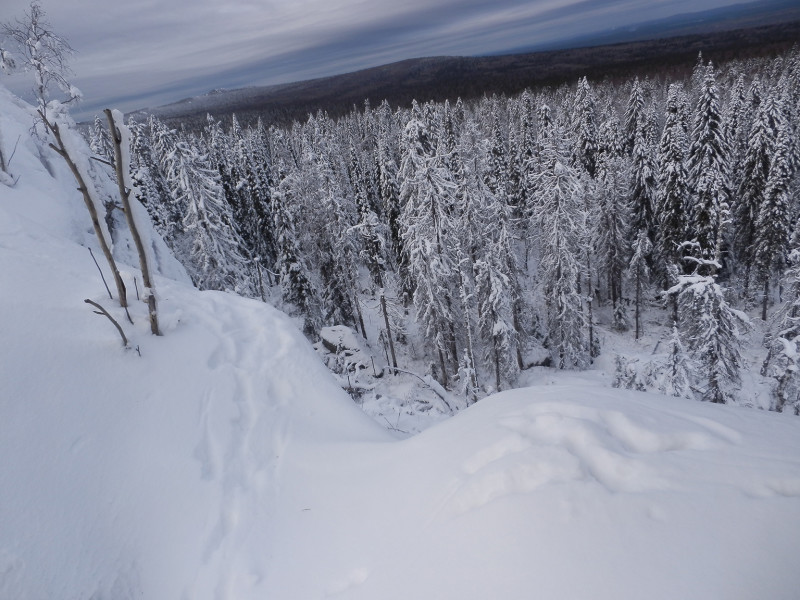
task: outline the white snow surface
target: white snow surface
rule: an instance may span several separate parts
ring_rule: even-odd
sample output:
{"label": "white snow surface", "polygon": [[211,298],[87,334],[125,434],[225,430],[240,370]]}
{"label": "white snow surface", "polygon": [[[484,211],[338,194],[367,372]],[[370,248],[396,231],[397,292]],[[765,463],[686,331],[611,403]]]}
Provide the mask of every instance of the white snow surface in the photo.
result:
{"label": "white snow surface", "polygon": [[[18,184],[0,188],[0,599],[184,600],[309,599],[488,599],[797,599],[800,582],[800,419],[760,411],[606,388],[578,376],[554,374],[555,385],[542,384],[494,395],[413,437],[400,441],[361,412],[340,388],[287,316],[264,304],[217,292],[198,292],[186,283],[185,273],[162,254],[157,287],[164,337],[150,336],[144,303],[132,301],[133,326],[106,294],[84,245],[95,245],[81,198],[59,158],[44,150],[46,169],[29,131],[30,110],[0,88],[0,128],[6,141],[22,137],[11,168]],[[82,302],[87,297],[103,304],[126,329],[132,348],[123,349],[113,325]],[[117,242],[127,281],[139,276],[135,259]]]}

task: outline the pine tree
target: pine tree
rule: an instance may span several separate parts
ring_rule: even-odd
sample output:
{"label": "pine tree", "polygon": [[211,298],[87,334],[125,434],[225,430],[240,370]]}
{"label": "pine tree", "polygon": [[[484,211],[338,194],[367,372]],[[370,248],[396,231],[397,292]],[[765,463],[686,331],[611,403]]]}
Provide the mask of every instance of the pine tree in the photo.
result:
{"label": "pine tree", "polygon": [[499,202],[509,205],[508,186],[509,180],[507,152],[503,135],[497,103],[495,101],[492,105],[490,118],[491,118],[490,144],[487,160],[487,167],[484,180],[490,191]]}
{"label": "pine tree", "polygon": [[453,257],[448,235],[452,228],[448,208],[452,203],[455,186],[450,173],[434,153],[428,127],[420,120],[412,118],[405,127],[406,150],[401,168],[402,182],[400,192],[401,202],[404,206],[400,221],[404,249],[407,254],[408,270],[414,286],[414,304],[427,339],[431,342],[439,360],[441,383],[447,387],[451,368],[458,361],[453,332],[454,316],[452,283],[456,281]]}
{"label": "pine tree", "polygon": [[271,281],[270,269],[274,266],[277,256],[276,244],[273,234],[272,224],[271,201],[272,190],[274,186],[271,176],[272,161],[269,146],[268,135],[260,118],[249,136],[250,147],[251,189],[251,194],[254,204],[257,223],[253,257],[258,273],[262,273],[262,265],[266,266],[267,277]]}
{"label": "pine tree", "polygon": [[605,272],[612,307],[614,328],[621,331],[627,329],[627,321],[622,300],[623,275],[627,267],[629,250],[628,225],[630,218],[629,208],[625,200],[628,187],[628,174],[621,157],[612,152],[600,154],[597,170],[595,211],[597,217],[594,221],[593,247],[598,260],[597,269]]}
{"label": "pine tree", "polygon": [[788,253],[792,219],[791,192],[790,188],[792,176],[790,149],[789,127],[781,120],[777,125],[779,129],[765,190],[754,228],[753,253],[756,278],[763,285],[762,311],[761,318],[766,321],[770,282],[784,270]]}
{"label": "pine tree", "polygon": [[[647,139],[646,125],[643,121],[637,129],[634,139],[631,156],[630,188],[628,193],[631,210],[631,231],[645,231],[652,247],[657,230],[654,205],[656,201],[656,175],[652,148]],[[651,261],[651,255],[646,260]]]}
{"label": "pine tree", "polygon": [[742,182],[738,190],[735,211],[735,248],[739,262],[745,265],[745,270],[743,286],[745,297],[749,296],[751,280],[751,267],[755,262],[755,248],[756,224],[766,189],[780,118],[780,114],[774,96],[770,94],[759,101],[748,140],[748,146],[742,169]]}
{"label": "pine tree", "polygon": [[497,263],[497,252],[490,251],[485,260],[478,261],[474,266],[478,301],[479,327],[487,344],[487,357],[494,366],[495,382],[495,390],[501,390],[503,378],[507,380],[514,373],[516,348],[516,338],[513,326],[509,296],[510,281],[503,271],[502,265]]}
{"label": "pine tree", "polygon": [[582,167],[592,179],[596,174],[596,164],[598,148],[598,139],[596,115],[596,99],[593,91],[586,77],[579,80],[574,103],[574,123],[573,127],[574,143],[573,158],[574,162]]}
{"label": "pine tree", "polygon": [[137,196],[145,207],[156,230],[171,249],[175,250],[175,239],[182,230],[182,213],[171,195],[162,166],[163,162],[157,159],[157,154],[153,147],[151,133],[154,129],[152,122],[150,127],[130,120],[129,125],[131,132],[131,177],[133,186],[137,188]]}
{"label": "pine tree", "polygon": [[624,138],[625,149],[628,154],[632,154],[637,141],[637,137],[642,135],[642,130],[645,119],[645,103],[644,94],[640,83],[637,76],[632,85],[625,113]]}
{"label": "pine tree", "polygon": [[650,272],[648,264],[648,258],[652,252],[652,245],[645,229],[640,229],[632,248],[632,256],[628,270],[629,276],[633,281],[635,293],[634,307],[635,313],[634,319],[635,327],[635,339],[638,339],[642,333],[641,316],[645,285],[649,282]]}
{"label": "pine tree", "polygon": [[303,332],[307,335],[316,335],[319,329],[320,318],[317,294],[311,280],[310,274],[299,245],[295,224],[295,217],[290,207],[297,204],[297,182],[295,173],[287,173],[282,179],[273,195],[273,210],[274,228],[279,251],[278,260],[279,277],[284,301],[295,305],[300,311],[304,320]]}
{"label": "pine tree", "polygon": [[667,348],[667,357],[662,366],[662,373],[657,384],[657,389],[663,394],[675,397],[692,398],[692,392],[691,383],[692,363],[681,340],[677,325],[673,325]]}
{"label": "pine tree", "polygon": [[706,386],[702,396],[703,400],[715,403],[726,403],[733,398],[733,388],[740,383],[740,372],[745,364],[740,352],[742,332],[750,326],[745,314],[732,309],[726,300],[723,288],[716,283],[716,275],[699,275],[700,270],[713,271],[719,266],[693,256],[692,260],[698,267],[693,275],[680,275],[678,283],[666,292],[671,295],[677,295],[680,318],[679,324],[690,351],[701,367],[700,372],[706,377]]}
{"label": "pine tree", "polygon": [[186,210],[182,223],[184,232],[189,238],[189,258],[193,280],[200,289],[232,289],[246,294],[250,287],[244,258],[239,251],[241,241],[234,228],[231,214],[225,202],[218,175],[208,164],[205,156],[189,143],[172,132],[168,132],[159,139],[166,167],[167,182],[172,194]]}
{"label": "pine tree", "polygon": [[743,74],[739,74],[730,92],[725,112],[724,123],[725,137],[729,144],[730,158],[731,189],[736,191],[741,183],[739,176],[740,168],[746,151],[750,120],[748,112],[746,88]]}
{"label": "pine tree", "polygon": [[113,165],[114,161],[114,151],[110,137],[102,119],[96,114],[90,133],[89,146],[94,155]]}
{"label": "pine tree", "polygon": [[679,257],[678,248],[688,238],[691,215],[688,204],[689,191],[685,163],[685,154],[686,138],[681,116],[682,102],[682,92],[679,84],[671,84],[667,101],[666,118],[659,149],[659,170],[657,200],[658,211],[657,215],[658,223],[657,238],[660,263],[665,265],[677,262]]}
{"label": "pine tree", "polygon": [[397,166],[390,154],[383,139],[379,137],[377,158],[378,164],[378,185],[379,195],[388,228],[391,249],[395,264],[397,264],[402,253],[402,242],[399,223],[401,211],[399,200],[399,188],[397,180]]}
{"label": "pine tree", "polygon": [[693,141],[689,153],[689,184],[692,191],[692,221],[691,230],[694,237],[700,245],[704,256],[719,262],[721,256],[724,228],[729,220],[728,188],[727,167],[729,158],[728,145],[725,138],[714,71],[710,64],[705,69],[695,111],[695,121],[692,136]]}
{"label": "pine tree", "polygon": [[787,293],[787,300],[773,318],[765,343],[768,349],[768,353],[761,370],[761,375],[773,377],[776,381],[773,409],[780,412],[790,408],[796,415],[800,415],[800,240],[795,240],[795,248],[789,256],[790,267],[785,275],[785,285]]}
{"label": "pine tree", "polygon": [[579,281],[582,273],[580,259],[586,238],[582,198],[584,193],[578,173],[571,167],[558,147],[560,137],[556,131],[545,150],[545,161],[544,168],[538,177],[537,186],[540,196],[541,210],[537,216],[541,259],[538,276],[545,305],[547,325],[547,346],[551,353],[553,364],[559,368],[585,368],[589,362],[589,347],[585,335],[587,321],[583,309],[583,299],[579,290]]}

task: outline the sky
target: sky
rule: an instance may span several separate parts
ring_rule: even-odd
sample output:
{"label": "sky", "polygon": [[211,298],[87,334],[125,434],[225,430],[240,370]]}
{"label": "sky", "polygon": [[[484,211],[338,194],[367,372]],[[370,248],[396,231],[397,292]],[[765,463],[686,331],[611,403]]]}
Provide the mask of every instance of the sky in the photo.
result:
{"label": "sky", "polygon": [[[40,0],[53,30],[69,42],[76,52],[71,61],[72,81],[83,93],[84,101],[71,112],[81,121],[109,106],[125,111],[158,106],[215,89],[284,83],[338,74],[415,57],[450,55],[482,55],[553,42],[680,14],[716,8],[739,3],[729,0],[327,0]],[[22,18],[29,6],[29,0],[2,0],[1,22]],[[22,95],[33,86],[31,76],[3,76],[11,90]]]}

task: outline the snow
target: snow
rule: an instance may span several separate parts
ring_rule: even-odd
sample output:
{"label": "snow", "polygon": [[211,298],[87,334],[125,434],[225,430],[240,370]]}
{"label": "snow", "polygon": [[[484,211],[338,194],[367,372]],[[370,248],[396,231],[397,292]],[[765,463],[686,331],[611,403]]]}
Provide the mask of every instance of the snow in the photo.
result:
{"label": "snow", "polygon": [[[0,184],[0,460],[0,599],[301,599],[516,598],[617,600],[634,599],[796,598],[800,579],[800,419],[774,413],[613,389],[596,373],[560,373],[540,367],[525,373],[529,387],[494,395],[413,437],[399,440],[364,414],[343,391],[290,319],[268,305],[222,292],[196,292],[154,233],[147,233],[159,249],[158,285],[163,337],[150,336],[145,303],[131,301],[132,326],[106,294],[85,246],[96,247],[86,211],[65,164],[29,136],[31,111],[0,88],[0,125],[5,140],[21,140],[10,170],[20,179],[13,188]],[[124,350],[111,324],[83,304],[84,297],[102,303],[126,329],[132,349]],[[138,272],[129,241],[121,234],[114,245],[128,284]]]}

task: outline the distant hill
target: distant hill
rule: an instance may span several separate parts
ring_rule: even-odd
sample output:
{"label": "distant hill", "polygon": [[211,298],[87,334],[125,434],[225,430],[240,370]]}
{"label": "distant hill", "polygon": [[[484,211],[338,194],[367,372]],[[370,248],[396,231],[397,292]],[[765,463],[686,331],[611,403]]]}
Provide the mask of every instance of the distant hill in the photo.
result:
{"label": "distant hill", "polygon": [[800,20],[800,3],[796,0],[759,0],[755,2],[730,5],[709,10],[680,14],[669,17],[616,28],[604,32],[580,36],[547,44],[531,44],[495,54],[527,53],[569,48],[590,47],[613,44],[695,35],[706,35],[712,32],[722,32],[791,22]]}
{"label": "distant hill", "polygon": [[412,100],[469,99],[492,93],[518,93],[525,89],[564,83],[585,75],[591,79],[620,78],[657,73],[681,75],[691,70],[700,51],[706,59],[715,62],[774,54],[789,49],[800,40],[800,19],[791,22],[740,29],[641,41],[531,53],[480,57],[436,57],[407,60],[346,74],[280,85],[214,91],[207,94],[157,108],[134,112],[133,117],[153,114],[168,122],[180,122],[189,128],[203,126],[207,112],[224,121],[235,113],[242,123],[250,123],[261,117],[268,123],[284,123],[307,118],[308,114],[323,110],[335,117],[344,114],[356,106],[362,107],[367,98],[374,107],[385,99],[393,106],[409,106]]}

